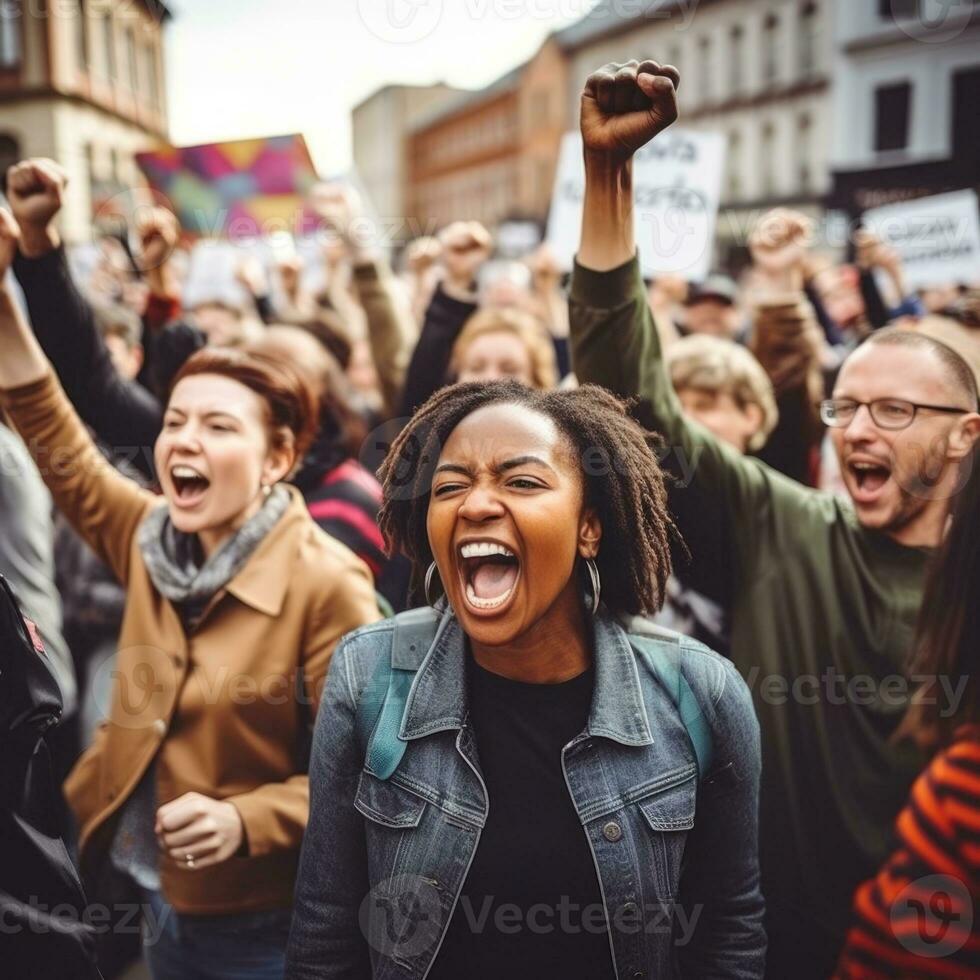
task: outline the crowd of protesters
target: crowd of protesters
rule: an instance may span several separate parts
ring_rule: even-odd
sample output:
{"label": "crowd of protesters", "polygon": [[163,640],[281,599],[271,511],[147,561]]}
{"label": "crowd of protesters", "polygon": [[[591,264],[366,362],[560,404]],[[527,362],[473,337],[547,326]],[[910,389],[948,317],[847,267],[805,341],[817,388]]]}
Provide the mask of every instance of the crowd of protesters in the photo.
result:
{"label": "crowd of protesters", "polygon": [[[406,247],[397,273],[366,234],[358,194],[340,181],[317,186],[309,200],[325,235],[315,289],[297,257],[238,266],[239,301],[219,290],[188,305],[178,220],[162,206],[144,210],[127,241],[104,238],[94,273],[76,282],[56,227],[67,178],[54,160],[25,160],[9,169],[0,221],[1,571],[39,632],[64,701],[61,724],[47,736],[67,803],[63,829],[92,902],[135,902],[144,914],[143,952],[154,980],[226,978],[770,977],[980,976],[980,940],[972,926],[980,891],[980,606],[980,281],[911,292],[896,253],[863,229],[845,265],[812,248],[809,220],[784,208],[761,216],[747,241],[752,264],[739,278],[643,280],[633,239],[632,155],[677,118],[677,69],[636,60],[594,72],[581,96],[586,185],[581,243],[569,278],[544,245],[520,262],[495,259],[494,237],[478,222],[461,220]],[[111,932],[98,938],[106,976],[117,957]],[[0,880],[4,915],[18,887]],[[97,975],[66,963],[63,977]]]}

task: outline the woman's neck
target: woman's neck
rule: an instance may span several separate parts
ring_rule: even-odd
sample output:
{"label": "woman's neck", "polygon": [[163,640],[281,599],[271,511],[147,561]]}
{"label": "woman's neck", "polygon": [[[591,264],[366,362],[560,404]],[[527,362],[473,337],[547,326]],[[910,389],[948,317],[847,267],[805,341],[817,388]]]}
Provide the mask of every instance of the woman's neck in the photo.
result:
{"label": "woman's neck", "polygon": [[494,674],[525,683],[552,684],[564,682],[580,675],[590,667],[592,662],[591,638],[573,577],[570,587],[566,588],[549,610],[533,627],[506,646],[496,647],[483,646],[471,640],[471,647],[474,658],[479,666]]}

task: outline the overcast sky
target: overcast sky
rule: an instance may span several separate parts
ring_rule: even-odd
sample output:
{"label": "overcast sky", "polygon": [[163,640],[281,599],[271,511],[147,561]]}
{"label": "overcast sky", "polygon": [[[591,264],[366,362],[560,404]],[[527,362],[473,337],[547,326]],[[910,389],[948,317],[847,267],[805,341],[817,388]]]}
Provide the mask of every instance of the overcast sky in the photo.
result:
{"label": "overcast sky", "polygon": [[529,57],[549,32],[580,18],[596,0],[167,0],[175,16],[167,28],[168,90],[171,137],[176,145],[303,131],[321,174],[346,171],[351,159],[349,116],[351,107],[382,85],[390,83],[429,83],[442,80],[461,87],[480,87]]}

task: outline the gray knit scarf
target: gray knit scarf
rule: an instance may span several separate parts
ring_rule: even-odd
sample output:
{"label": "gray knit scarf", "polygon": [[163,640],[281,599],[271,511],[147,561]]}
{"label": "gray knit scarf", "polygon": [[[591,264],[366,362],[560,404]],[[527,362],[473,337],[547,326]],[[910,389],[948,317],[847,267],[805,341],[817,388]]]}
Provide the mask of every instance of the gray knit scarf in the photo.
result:
{"label": "gray knit scarf", "polygon": [[258,511],[205,561],[197,536],[178,531],[173,525],[167,507],[157,507],[145,518],[138,532],[138,543],[150,577],[157,590],[174,604],[187,631],[194,629],[214,595],[238,573],[261,542],[286,511],[292,498],[284,486],[275,485]]}

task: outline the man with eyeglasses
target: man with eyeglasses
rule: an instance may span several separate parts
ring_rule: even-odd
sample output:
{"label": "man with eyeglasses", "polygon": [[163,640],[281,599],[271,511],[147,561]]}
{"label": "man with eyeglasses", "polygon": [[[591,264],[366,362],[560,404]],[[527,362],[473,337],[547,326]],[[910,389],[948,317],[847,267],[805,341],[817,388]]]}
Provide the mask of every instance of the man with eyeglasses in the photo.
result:
{"label": "man with eyeglasses", "polygon": [[[573,365],[578,378],[636,400],[634,411],[642,425],[664,436],[669,448],[664,464],[680,481],[671,489],[671,511],[694,560],[677,568],[686,584],[727,607],[731,623],[731,656],[752,689],[763,733],[763,775],[760,805],[760,852],[769,941],[768,977],[829,977],[845,932],[853,888],[876,870],[887,852],[893,822],[923,761],[915,749],[891,738],[908,705],[906,671],[929,553],[943,538],[949,502],[961,483],[960,465],[980,433],[976,380],[965,362],[952,349],[919,334],[889,330],[877,333],[847,359],[822,413],[837,451],[850,501],[806,488],[749,457],[742,456],[685,417],[664,368],[661,347],[645,297],[635,252],[631,156],[676,117],[677,70],[651,62],[607,66],[589,78],[581,102],[587,179],[582,238],[572,284],[570,307]],[[730,773],[707,774],[705,778],[738,778]]]}

